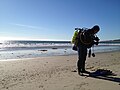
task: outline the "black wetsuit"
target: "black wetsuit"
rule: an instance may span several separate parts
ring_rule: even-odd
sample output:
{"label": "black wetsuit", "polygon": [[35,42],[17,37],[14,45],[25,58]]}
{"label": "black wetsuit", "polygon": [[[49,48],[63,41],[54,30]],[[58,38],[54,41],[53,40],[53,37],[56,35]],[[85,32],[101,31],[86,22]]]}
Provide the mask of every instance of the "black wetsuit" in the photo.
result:
{"label": "black wetsuit", "polygon": [[78,50],[77,48],[78,52],[78,60],[77,65],[78,69],[78,73],[86,71],[85,70],[85,64],[87,53],[87,49],[86,45],[81,45],[79,42],[78,46]]}

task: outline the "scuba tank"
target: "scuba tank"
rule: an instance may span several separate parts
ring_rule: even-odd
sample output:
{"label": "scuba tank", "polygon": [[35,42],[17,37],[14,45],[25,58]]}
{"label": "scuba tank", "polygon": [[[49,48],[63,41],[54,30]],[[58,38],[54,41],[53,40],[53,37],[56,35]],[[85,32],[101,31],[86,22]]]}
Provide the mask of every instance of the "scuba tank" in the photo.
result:
{"label": "scuba tank", "polygon": [[75,30],[75,31],[72,38],[72,44],[76,44],[75,45],[78,43],[77,38],[78,34],[78,30]]}

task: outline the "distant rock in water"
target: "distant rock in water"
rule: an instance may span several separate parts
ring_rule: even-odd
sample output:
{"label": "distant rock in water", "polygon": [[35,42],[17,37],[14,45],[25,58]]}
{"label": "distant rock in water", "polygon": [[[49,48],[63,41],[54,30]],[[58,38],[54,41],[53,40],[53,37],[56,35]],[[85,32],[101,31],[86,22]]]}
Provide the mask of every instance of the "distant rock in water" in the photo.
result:
{"label": "distant rock in water", "polygon": [[51,48],[54,49],[59,49],[57,48]]}
{"label": "distant rock in water", "polygon": [[48,51],[44,49],[42,50],[37,50],[40,51]]}

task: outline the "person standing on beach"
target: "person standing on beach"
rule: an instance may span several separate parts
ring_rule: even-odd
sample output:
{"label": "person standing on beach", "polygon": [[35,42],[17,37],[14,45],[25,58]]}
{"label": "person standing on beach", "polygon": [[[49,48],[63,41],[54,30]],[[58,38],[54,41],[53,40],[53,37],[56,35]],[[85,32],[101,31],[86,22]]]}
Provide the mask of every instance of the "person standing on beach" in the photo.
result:
{"label": "person standing on beach", "polygon": [[87,49],[92,47],[94,44],[98,45],[99,38],[96,36],[95,35],[100,29],[98,25],[93,26],[91,29],[89,29],[82,31],[79,29],[80,30],[77,37],[78,43],[77,44],[78,58],[77,66],[78,68],[78,74],[81,75],[83,73],[88,73],[89,75],[89,72],[85,70],[85,64],[87,53]]}

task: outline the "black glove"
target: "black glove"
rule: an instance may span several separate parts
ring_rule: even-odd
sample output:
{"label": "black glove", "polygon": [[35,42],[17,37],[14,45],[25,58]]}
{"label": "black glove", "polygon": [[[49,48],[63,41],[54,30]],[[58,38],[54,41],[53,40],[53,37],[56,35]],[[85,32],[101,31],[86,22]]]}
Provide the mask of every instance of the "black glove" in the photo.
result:
{"label": "black glove", "polygon": [[95,40],[94,44],[97,45],[99,44],[99,40],[101,40],[97,37],[95,37],[95,39],[93,40]]}

